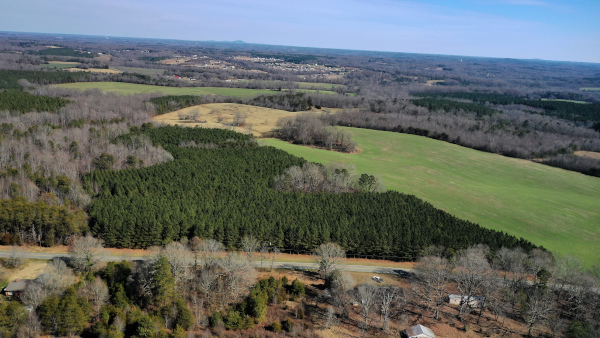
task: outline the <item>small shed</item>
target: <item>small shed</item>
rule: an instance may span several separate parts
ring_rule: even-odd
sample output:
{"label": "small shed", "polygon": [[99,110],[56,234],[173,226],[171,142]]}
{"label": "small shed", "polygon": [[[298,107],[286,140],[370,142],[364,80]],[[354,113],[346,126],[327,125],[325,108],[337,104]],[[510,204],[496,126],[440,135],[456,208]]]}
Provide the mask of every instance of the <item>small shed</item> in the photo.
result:
{"label": "small shed", "polygon": [[416,325],[416,326],[411,327],[403,331],[403,337],[412,338],[435,338],[435,335],[432,330],[424,326],[420,325]]}
{"label": "small shed", "polygon": [[452,294],[451,294],[449,295],[448,296],[448,303],[454,305],[460,305],[464,302],[466,302],[470,307],[475,308],[479,308],[481,305],[483,301],[483,297],[475,296],[470,296],[467,302],[466,298],[468,297],[460,295]]}
{"label": "small shed", "polygon": [[15,280],[10,282],[2,291],[3,294],[7,297],[20,297],[21,293],[26,289],[27,285],[33,281],[34,280],[28,279],[22,279],[20,280]]}

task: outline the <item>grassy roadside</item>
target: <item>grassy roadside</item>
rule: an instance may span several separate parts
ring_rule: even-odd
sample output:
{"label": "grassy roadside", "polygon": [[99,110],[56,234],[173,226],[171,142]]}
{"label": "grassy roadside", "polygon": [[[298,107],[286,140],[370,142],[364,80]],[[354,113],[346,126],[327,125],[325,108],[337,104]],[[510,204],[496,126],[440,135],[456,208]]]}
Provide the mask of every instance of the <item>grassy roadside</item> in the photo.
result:
{"label": "grassy roadside", "polygon": [[[415,263],[409,262],[398,262],[383,260],[379,260],[352,258],[347,258],[345,264],[352,265],[370,266],[411,269]],[[128,249],[107,248],[103,249],[103,256],[125,257],[133,259],[148,256],[152,254],[152,250],[142,249]],[[299,255],[280,253],[275,256],[275,262],[294,263],[314,263],[316,259],[312,255]],[[36,246],[25,246],[19,248],[24,252],[50,254],[68,254],[68,246],[57,246],[48,248]],[[13,247],[0,245],[0,251],[11,252]],[[264,261],[264,266],[268,267],[272,259],[270,254]],[[259,254],[255,253],[253,259],[255,261],[259,261]],[[44,261],[41,259],[33,259],[35,260]],[[225,252],[219,255],[224,256]]]}

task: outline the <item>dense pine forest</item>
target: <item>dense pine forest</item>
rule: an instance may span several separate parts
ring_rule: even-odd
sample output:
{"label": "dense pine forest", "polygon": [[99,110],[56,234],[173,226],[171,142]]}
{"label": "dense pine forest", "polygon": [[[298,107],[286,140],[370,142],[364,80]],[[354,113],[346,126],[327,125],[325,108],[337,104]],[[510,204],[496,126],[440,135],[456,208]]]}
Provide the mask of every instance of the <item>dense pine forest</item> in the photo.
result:
{"label": "dense pine forest", "polygon": [[[529,249],[536,247],[528,242],[456,218],[415,197],[394,192],[376,193],[281,193],[272,188],[274,178],[293,165],[301,165],[304,160],[271,147],[256,147],[249,136],[228,131],[171,127],[162,127],[145,131],[154,143],[159,143],[173,154],[175,161],[146,168],[115,171],[94,171],[85,177],[85,186],[96,194],[89,208],[91,230],[110,246],[123,247],[145,247],[160,245],[186,237],[213,238],[224,243],[229,248],[239,248],[241,239],[250,234],[284,249],[300,251],[310,251],[323,242],[333,241],[339,243],[350,253],[389,256],[416,257],[424,247],[440,244],[456,250],[482,242],[493,248],[520,246]],[[182,143],[196,145],[193,147],[178,147]],[[121,141],[125,143],[130,136],[122,136]]]}
{"label": "dense pine forest", "polygon": [[56,98],[38,95],[33,95],[29,93],[20,91],[8,91],[4,92],[0,92],[0,112],[5,110],[15,112],[24,113],[36,111],[56,112],[61,108],[65,106],[70,101],[60,98]]}

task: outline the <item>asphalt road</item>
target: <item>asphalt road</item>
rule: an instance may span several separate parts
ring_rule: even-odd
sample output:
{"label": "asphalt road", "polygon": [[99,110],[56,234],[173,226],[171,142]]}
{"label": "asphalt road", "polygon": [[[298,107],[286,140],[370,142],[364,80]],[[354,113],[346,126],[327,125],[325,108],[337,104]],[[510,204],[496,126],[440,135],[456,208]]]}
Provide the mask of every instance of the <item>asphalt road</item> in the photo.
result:
{"label": "asphalt road", "polygon": [[[397,274],[404,275],[410,273],[411,269],[401,269],[397,268],[359,265],[345,265],[342,269],[343,271],[358,272],[363,272],[379,274]],[[294,270],[317,270],[319,266],[315,263],[280,262],[276,261],[273,264],[273,268],[289,269]],[[55,258],[67,258],[71,256],[68,254],[37,253],[22,251],[18,254],[24,258],[42,259],[49,260]],[[101,255],[98,260],[105,261],[140,260],[148,259],[150,257],[138,256],[140,257],[123,256]],[[9,257],[14,253],[11,251],[0,251],[0,257]],[[263,261],[263,267],[271,267],[271,261]],[[258,267],[261,265],[260,261],[254,261],[254,264]]]}

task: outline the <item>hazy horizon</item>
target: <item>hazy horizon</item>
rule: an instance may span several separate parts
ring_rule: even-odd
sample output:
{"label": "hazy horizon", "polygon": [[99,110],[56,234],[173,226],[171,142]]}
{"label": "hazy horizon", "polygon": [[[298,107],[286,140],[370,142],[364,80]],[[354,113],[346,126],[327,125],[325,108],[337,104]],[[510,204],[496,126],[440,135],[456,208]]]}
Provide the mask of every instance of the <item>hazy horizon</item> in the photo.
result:
{"label": "hazy horizon", "polygon": [[227,0],[216,3],[208,3],[178,0],[167,3],[155,0],[103,1],[99,3],[62,0],[50,3],[37,0],[23,0],[5,4],[0,17],[0,30],[4,31],[184,40],[189,41],[232,41],[241,40],[247,43],[303,47],[445,55],[600,63],[600,27],[595,17],[600,11],[600,2],[589,0],[573,2],[558,0],[460,0],[449,3],[441,0],[410,1],[404,0],[346,0],[288,2]]}

